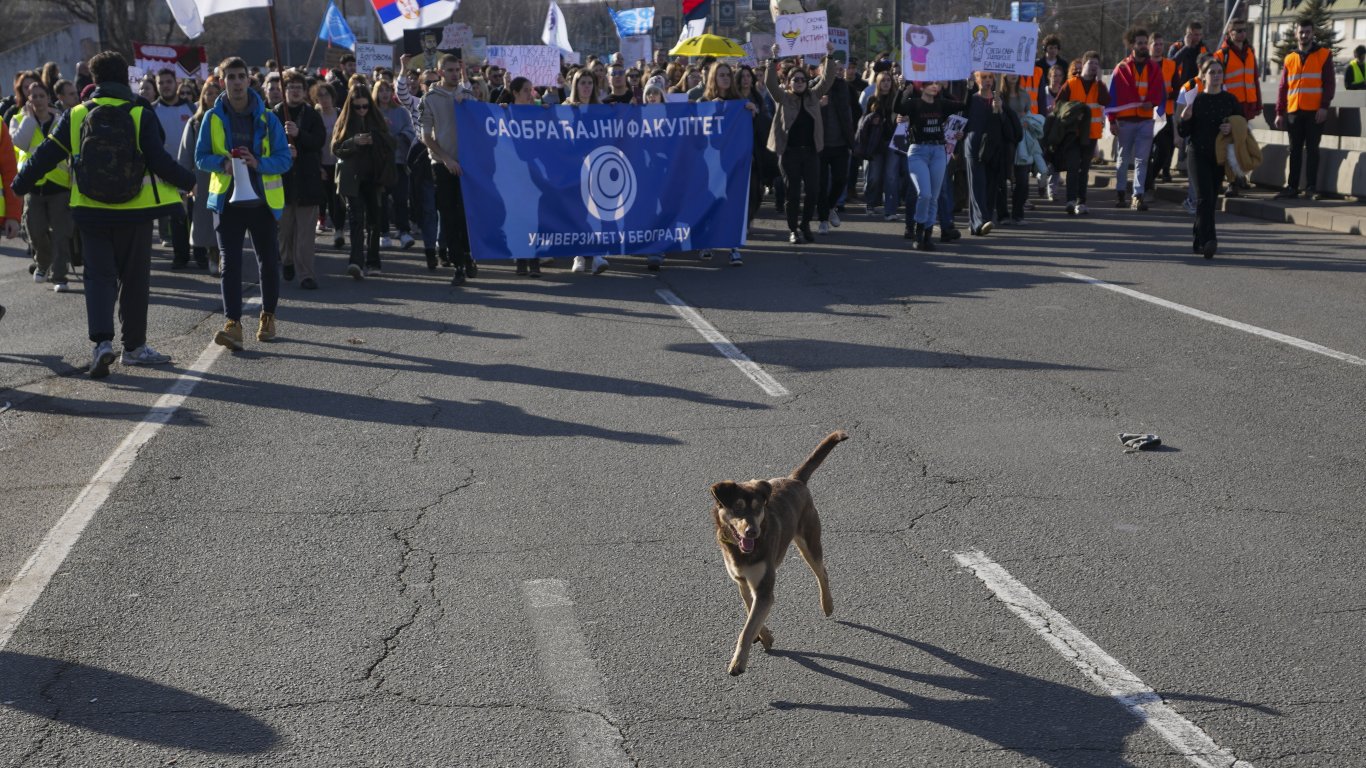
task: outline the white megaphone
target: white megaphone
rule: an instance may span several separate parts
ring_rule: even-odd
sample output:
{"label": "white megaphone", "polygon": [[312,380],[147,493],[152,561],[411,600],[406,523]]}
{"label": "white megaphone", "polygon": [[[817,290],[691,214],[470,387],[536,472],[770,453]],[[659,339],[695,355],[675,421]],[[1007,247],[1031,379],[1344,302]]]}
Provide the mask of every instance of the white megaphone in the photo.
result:
{"label": "white megaphone", "polygon": [[233,168],[234,188],[229,203],[243,203],[255,201],[259,199],[252,186],[249,169],[242,158],[232,157]]}

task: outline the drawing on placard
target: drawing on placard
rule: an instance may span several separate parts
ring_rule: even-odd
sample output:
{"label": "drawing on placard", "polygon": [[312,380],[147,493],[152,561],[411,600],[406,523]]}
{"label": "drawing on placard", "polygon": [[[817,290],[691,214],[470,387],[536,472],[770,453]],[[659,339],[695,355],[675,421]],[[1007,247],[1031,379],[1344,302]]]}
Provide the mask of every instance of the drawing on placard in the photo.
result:
{"label": "drawing on placard", "polygon": [[909,26],[906,31],[906,40],[910,66],[912,74],[922,74],[927,71],[928,57],[930,50],[929,46],[934,42],[934,36],[930,29],[922,26]]}

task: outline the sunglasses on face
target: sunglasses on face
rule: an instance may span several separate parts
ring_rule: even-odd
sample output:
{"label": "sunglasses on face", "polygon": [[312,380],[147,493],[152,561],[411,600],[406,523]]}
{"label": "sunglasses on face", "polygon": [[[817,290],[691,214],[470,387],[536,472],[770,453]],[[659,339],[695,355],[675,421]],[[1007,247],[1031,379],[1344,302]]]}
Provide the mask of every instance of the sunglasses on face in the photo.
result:
{"label": "sunglasses on face", "polygon": [[362,112],[366,111],[370,108],[368,104],[353,104],[353,110]]}

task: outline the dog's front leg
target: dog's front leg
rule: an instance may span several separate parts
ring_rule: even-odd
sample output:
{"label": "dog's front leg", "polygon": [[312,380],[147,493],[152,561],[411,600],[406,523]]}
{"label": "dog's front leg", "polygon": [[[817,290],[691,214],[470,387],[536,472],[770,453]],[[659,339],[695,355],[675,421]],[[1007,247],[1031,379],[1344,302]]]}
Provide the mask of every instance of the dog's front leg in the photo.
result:
{"label": "dog's front leg", "polygon": [[750,581],[749,585],[752,590],[753,600],[744,626],[737,641],[737,645],[728,669],[729,674],[733,676],[742,674],[746,668],[751,647],[763,629],[768,614],[773,604],[773,586],[774,582],[772,569],[768,568],[757,585]]}
{"label": "dog's front leg", "polygon": [[[744,604],[747,616],[753,608],[753,599],[750,586],[743,578],[736,578],[735,580]],[[771,649],[774,641],[773,633],[765,626],[761,626],[757,636],[758,642],[763,645],[766,651]]]}

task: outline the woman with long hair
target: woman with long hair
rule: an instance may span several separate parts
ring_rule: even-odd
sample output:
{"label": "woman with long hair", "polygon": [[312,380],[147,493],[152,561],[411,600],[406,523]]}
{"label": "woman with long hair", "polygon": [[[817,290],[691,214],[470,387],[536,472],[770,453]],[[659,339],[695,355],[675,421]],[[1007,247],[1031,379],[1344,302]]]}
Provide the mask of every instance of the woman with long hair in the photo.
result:
{"label": "woman with long hair", "polygon": [[979,91],[969,97],[965,112],[967,123],[965,130],[964,156],[966,161],[969,202],[970,233],[977,236],[986,236],[994,229],[997,199],[1003,189],[1005,168],[1013,161],[1013,145],[1019,140],[1018,119],[1013,122],[1014,114],[1006,110],[1001,95],[996,89],[996,73],[980,71],[973,73]]}
{"label": "woman with long hair", "polygon": [[345,242],[343,232],[346,223],[344,199],[336,191],[336,171],[337,159],[332,150],[331,138],[340,113],[335,104],[335,90],[325,81],[317,81],[310,87],[310,98],[323,121],[325,134],[329,138],[324,143],[322,154],[322,172],[324,183],[324,195],[320,213],[317,231],[321,234],[327,230],[325,222],[329,221],[333,230],[333,244],[335,248],[342,248]]}
{"label": "woman with long hair", "polygon": [[899,118],[894,108],[899,96],[891,70],[883,70],[874,77],[872,95],[868,102],[867,111],[860,122],[864,124],[861,130],[872,132],[870,151],[866,156],[867,168],[864,197],[869,215],[882,217],[886,221],[895,221],[902,190],[902,179],[906,170],[906,156],[888,147]]}
{"label": "woman with long hair", "polygon": [[192,202],[190,237],[193,258],[200,268],[208,267],[212,276],[220,276],[221,268],[213,212],[207,207],[211,174],[198,169],[194,161],[196,143],[205,114],[212,110],[222,91],[221,84],[217,76],[210,76],[200,90],[195,113],[187,123],[181,138],[177,159],[181,165],[195,170],[197,182],[194,191],[190,195]]}
{"label": "woman with long hair", "polygon": [[757,86],[759,81],[752,68],[747,65],[739,65],[735,74],[737,97],[746,100],[755,107],[751,110],[753,117],[754,149],[751,171],[748,206],[748,220],[752,226],[762,201],[764,187],[769,177],[768,167],[777,168],[776,157],[765,147],[767,136],[771,130],[772,118],[765,101]]}
{"label": "woman with long hair", "polygon": [[[894,107],[896,113],[906,118],[908,145],[906,160],[908,176],[917,193],[915,210],[907,209],[906,232],[914,250],[933,250],[931,237],[936,220],[943,221],[937,214],[948,165],[945,130],[950,116],[962,112],[965,105],[942,97],[942,83],[926,82],[917,95],[906,89],[900,92]],[[941,235],[945,234],[941,222]]]}
{"label": "woman with long hair", "polygon": [[[499,103],[509,107],[519,107],[536,106],[536,89],[528,78],[520,76],[512,79],[500,94]],[[516,275],[534,278],[541,277],[539,258],[520,258],[515,260]]]}
{"label": "woman with long hair", "polygon": [[[743,100],[752,115],[759,111],[751,99],[741,96],[735,80],[734,70],[728,62],[718,61],[710,67],[701,99],[701,101],[714,101]],[[743,265],[743,259],[738,246],[730,249],[730,265],[737,267]],[[753,186],[755,179],[752,160],[751,166],[749,198],[754,196]],[[710,258],[710,251],[703,251],[703,258]],[[753,207],[746,212],[752,219]]]}
{"label": "woman with long hair", "polygon": [[[600,103],[597,79],[592,70],[588,68],[583,68],[575,72],[570,82],[569,95],[563,104],[567,106],[584,106]],[[600,274],[610,268],[610,264],[603,255],[591,256],[591,269],[594,275]],[[590,269],[589,257],[575,255],[570,272],[584,272]]]}
{"label": "woman with long hair", "polygon": [[[54,292],[64,293],[68,290],[67,273],[70,262],[70,234],[73,227],[70,208],[70,171],[64,162],[47,175],[28,193],[23,210],[23,223],[37,264],[33,276],[35,282],[51,281]],[[16,116],[17,127],[12,134],[13,145],[22,165],[47,138],[58,121],[58,114],[52,107],[51,91],[42,82],[34,81],[28,87],[26,104]]]}
{"label": "woman with long hair", "polygon": [[1196,201],[1196,214],[1193,232],[1193,252],[1200,253],[1207,259],[1212,259],[1217,250],[1217,238],[1214,218],[1223,171],[1217,153],[1217,136],[1231,134],[1230,117],[1243,114],[1241,104],[1232,94],[1223,89],[1224,68],[1217,58],[1202,60],[1200,67],[1201,91],[1185,105],[1180,114],[1177,126],[1179,134],[1188,142],[1187,161]]}
{"label": "woman with long hair", "polygon": [[384,191],[384,198],[388,204],[382,204],[380,226],[382,247],[391,246],[386,235],[391,228],[396,231],[399,245],[404,249],[410,248],[416,240],[410,235],[409,180],[407,157],[413,143],[416,139],[416,133],[408,110],[397,101],[392,84],[386,80],[378,80],[371,89],[372,102],[386,121],[389,132],[394,141],[395,184]]}
{"label": "woman with long hair", "polygon": [[385,120],[374,106],[370,92],[360,85],[351,87],[332,134],[332,152],[337,157],[336,184],[338,193],[346,198],[352,240],[347,274],[357,280],[381,272],[379,249],[381,190],[393,183],[394,145]]}
{"label": "woman with long hair", "polygon": [[[811,84],[807,70],[799,65],[787,70],[786,83],[780,83],[775,66],[782,50],[775,44],[772,50],[773,60],[764,65],[763,81],[775,103],[775,114],[767,145],[778,157],[786,191],[786,212],[790,244],[813,243],[815,238],[810,229],[810,221],[815,213],[818,195],[819,157],[824,144],[824,124],[820,102],[832,87],[834,78],[824,75]],[[827,67],[832,63],[831,56],[826,56]],[[827,44],[828,52],[833,52],[833,45]]]}

